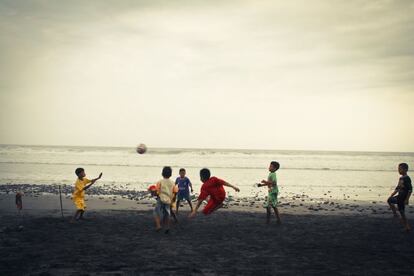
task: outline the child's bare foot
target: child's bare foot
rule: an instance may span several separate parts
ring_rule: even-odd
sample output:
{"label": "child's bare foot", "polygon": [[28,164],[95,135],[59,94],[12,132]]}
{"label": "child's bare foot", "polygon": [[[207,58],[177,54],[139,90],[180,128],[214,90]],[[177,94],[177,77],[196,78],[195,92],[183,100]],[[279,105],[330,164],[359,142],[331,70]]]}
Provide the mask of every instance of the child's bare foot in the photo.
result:
{"label": "child's bare foot", "polygon": [[161,226],[160,228],[156,228],[155,230],[156,232],[160,232],[162,230]]}

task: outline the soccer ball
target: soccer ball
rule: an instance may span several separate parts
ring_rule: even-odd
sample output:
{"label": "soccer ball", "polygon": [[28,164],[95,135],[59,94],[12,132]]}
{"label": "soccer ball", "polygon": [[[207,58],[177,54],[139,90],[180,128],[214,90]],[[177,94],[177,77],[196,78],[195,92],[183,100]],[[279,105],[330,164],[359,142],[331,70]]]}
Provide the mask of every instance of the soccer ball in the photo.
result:
{"label": "soccer ball", "polygon": [[147,150],[147,149],[146,145],[141,143],[142,144],[140,144],[137,146],[136,151],[138,154],[144,154]]}

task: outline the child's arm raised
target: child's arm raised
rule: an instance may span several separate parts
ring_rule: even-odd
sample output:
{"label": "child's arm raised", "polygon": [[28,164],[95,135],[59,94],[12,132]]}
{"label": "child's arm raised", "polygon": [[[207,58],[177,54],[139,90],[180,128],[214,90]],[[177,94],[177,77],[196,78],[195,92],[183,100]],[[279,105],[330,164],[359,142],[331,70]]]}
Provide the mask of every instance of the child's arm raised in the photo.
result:
{"label": "child's arm raised", "polygon": [[90,188],[90,186],[91,186],[98,180],[102,177],[102,171],[99,176],[96,178],[91,180],[91,183],[83,188],[83,190],[87,190],[86,189]]}
{"label": "child's arm raised", "polygon": [[241,191],[240,190],[239,188],[229,183],[225,182],[224,181],[223,186],[231,187],[232,188],[237,192]]}

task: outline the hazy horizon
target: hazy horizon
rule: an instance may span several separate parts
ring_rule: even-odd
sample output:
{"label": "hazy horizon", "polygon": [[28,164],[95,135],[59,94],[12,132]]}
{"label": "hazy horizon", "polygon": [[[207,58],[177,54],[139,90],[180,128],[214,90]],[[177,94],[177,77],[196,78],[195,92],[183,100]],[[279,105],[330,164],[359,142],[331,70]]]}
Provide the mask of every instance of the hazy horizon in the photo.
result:
{"label": "hazy horizon", "polygon": [[38,0],[21,1],[0,0],[0,144],[134,147],[140,142],[156,148],[191,148],[387,152],[414,152],[414,126],[409,118],[414,117],[414,1],[340,1],[314,0],[310,6],[308,1],[164,1],[62,1]]}
{"label": "hazy horizon", "polygon": [[[224,148],[216,147],[218,148],[200,147],[193,148],[191,147],[148,147],[148,151],[151,151],[152,149],[159,150],[212,150],[235,151],[247,151],[280,152],[322,152],[335,153],[335,152],[342,153],[380,153],[391,154],[395,153],[400,154],[414,154],[414,152],[406,151],[401,152],[397,151],[358,151],[332,150],[316,149],[312,150],[304,149],[294,149],[260,148]],[[106,145],[69,145],[57,144],[53,145],[39,144],[0,144],[0,146],[6,146],[29,147],[70,147],[77,148],[75,147],[84,148],[123,148],[128,149],[135,150],[137,145],[125,146],[120,146],[114,145],[110,146]]]}

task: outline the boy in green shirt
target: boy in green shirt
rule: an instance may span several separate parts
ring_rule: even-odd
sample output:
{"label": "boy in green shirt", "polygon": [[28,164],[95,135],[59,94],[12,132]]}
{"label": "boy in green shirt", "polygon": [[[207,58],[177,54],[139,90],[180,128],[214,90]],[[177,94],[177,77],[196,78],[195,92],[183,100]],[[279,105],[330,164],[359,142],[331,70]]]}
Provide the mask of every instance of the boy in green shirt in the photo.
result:
{"label": "boy in green shirt", "polygon": [[262,180],[260,185],[259,183],[257,187],[267,186],[268,188],[268,195],[267,200],[264,204],[264,208],[266,208],[267,212],[267,218],[266,223],[268,224],[270,223],[271,209],[272,207],[274,211],[277,221],[278,224],[281,224],[281,221],[279,213],[277,207],[278,199],[277,201],[278,191],[276,172],[280,167],[279,163],[275,161],[270,162],[269,170],[270,172],[267,180]]}

